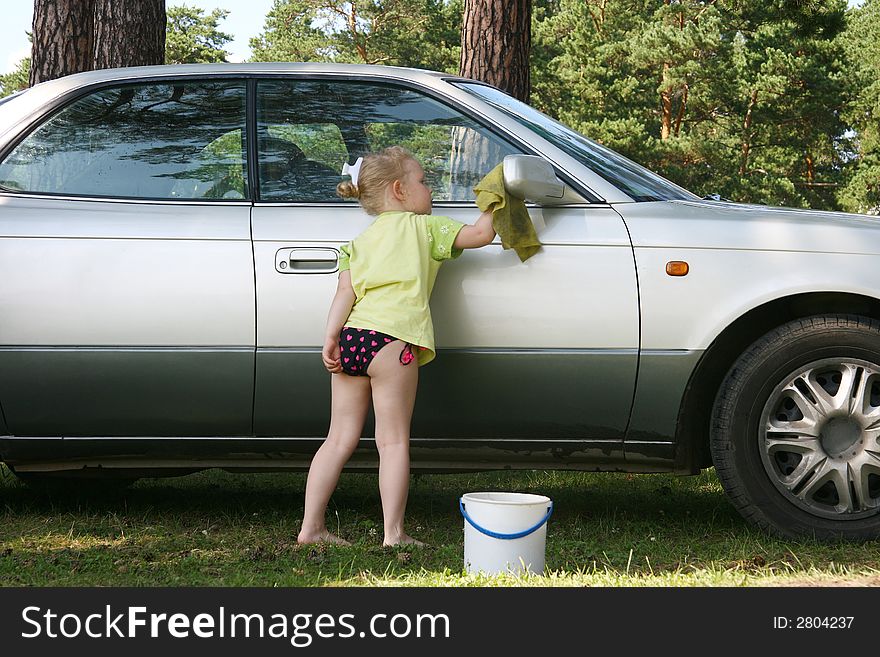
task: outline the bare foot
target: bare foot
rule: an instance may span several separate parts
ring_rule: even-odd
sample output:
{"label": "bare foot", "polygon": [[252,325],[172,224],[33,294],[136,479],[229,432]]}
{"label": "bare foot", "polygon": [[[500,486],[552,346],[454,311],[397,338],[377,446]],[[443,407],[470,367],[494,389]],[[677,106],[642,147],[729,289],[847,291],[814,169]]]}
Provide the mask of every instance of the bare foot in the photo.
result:
{"label": "bare foot", "polygon": [[413,545],[419,547],[425,547],[427,544],[412,537],[406,534],[404,534],[399,537],[397,541],[393,542],[386,538],[383,543],[383,547],[389,547],[399,545]]}
{"label": "bare foot", "polygon": [[309,544],[326,543],[346,546],[350,546],[351,543],[325,530],[324,532],[309,534],[300,533],[297,538],[297,544]]}

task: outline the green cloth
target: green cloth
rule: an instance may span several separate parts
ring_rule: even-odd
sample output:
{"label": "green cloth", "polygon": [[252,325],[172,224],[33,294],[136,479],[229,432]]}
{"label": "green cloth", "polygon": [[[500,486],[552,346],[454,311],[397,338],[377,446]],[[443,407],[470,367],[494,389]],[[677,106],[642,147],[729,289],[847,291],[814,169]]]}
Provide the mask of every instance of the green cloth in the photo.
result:
{"label": "green cloth", "polygon": [[408,212],[384,212],[366,229],[348,244],[340,247],[339,271],[349,270],[356,299],[345,326],[379,331],[424,349],[413,349],[421,367],[435,358],[435,343],[429,300],[439,268],[445,260],[458,257],[463,251],[452,246],[464,224],[445,216],[421,215]]}
{"label": "green cloth", "polygon": [[504,249],[514,248],[522,263],[538,251],[541,245],[523,200],[508,193],[503,185],[503,165],[499,164],[482,179],[473,190],[477,194],[476,203],[482,212],[492,209],[493,215],[493,227],[500,238]]}

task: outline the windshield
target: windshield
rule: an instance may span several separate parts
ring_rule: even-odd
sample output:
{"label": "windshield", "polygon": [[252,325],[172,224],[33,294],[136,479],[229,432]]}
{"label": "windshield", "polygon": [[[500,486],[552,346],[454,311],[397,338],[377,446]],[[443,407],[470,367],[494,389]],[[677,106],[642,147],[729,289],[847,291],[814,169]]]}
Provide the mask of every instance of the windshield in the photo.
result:
{"label": "windshield", "polygon": [[695,195],[615,152],[589,139],[542,113],[493,87],[481,83],[451,82],[487,102],[573,157],[636,201],[681,200],[694,200]]}

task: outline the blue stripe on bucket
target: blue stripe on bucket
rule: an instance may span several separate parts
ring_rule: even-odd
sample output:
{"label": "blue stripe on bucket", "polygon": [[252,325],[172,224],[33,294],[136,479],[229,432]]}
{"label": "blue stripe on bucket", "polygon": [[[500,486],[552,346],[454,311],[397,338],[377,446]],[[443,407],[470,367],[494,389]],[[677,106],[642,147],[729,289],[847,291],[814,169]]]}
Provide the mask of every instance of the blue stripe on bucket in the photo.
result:
{"label": "blue stripe on bucket", "polygon": [[552,500],[546,514],[539,522],[532,527],[523,531],[514,533],[506,534],[495,532],[480,526],[468,515],[462,497],[459,501],[461,513],[467,522],[478,531],[493,538],[505,540],[510,540],[524,537],[536,531],[548,521],[553,511],[553,503]]}

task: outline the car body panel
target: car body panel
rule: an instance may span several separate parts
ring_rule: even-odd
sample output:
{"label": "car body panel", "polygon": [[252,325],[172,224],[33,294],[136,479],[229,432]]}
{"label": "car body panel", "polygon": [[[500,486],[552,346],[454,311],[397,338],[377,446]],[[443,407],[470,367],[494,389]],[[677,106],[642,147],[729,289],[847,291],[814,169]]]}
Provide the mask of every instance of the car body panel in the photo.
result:
{"label": "car body panel", "polygon": [[[771,301],[809,292],[851,293],[877,298],[876,282],[870,281],[871,271],[878,261],[877,256],[811,253],[741,251],[676,248],[662,249],[644,249],[636,248],[642,303],[642,347],[644,351],[673,349],[706,350],[728,325],[751,310]],[[665,272],[666,263],[672,261],[687,261],[691,272],[685,277],[670,277]],[[687,306],[697,302],[702,312],[692,312]]]}
{"label": "car body panel", "polygon": [[615,205],[616,209],[625,217],[635,249],[671,247],[736,250],[789,251],[872,255],[880,254],[880,219],[868,215],[709,201],[692,201],[675,200],[666,202],[650,202]]}
{"label": "car body panel", "polygon": [[[638,353],[638,301],[631,247],[622,220],[610,207],[532,208],[533,221],[542,233],[543,250],[523,264],[512,250],[504,252],[499,242],[444,264],[431,300],[439,358],[420,373],[420,392],[413,422],[413,437],[456,437],[480,439],[489,436],[622,440],[630,410]],[[277,267],[276,254],[289,249],[335,249],[362,231],[373,220],[356,206],[312,207],[260,204],[254,208],[254,248],[257,273],[257,373],[254,426],[256,435],[312,435],[325,424],[329,405],[328,377],[320,362],[328,305],[336,287],[337,273]],[[454,206],[436,207],[435,211],[471,224],[477,216],[474,208]],[[524,380],[533,402],[514,410],[509,400],[522,394]],[[547,294],[552,289],[564,289],[565,293]]]}
{"label": "car body panel", "polygon": [[[617,205],[631,233],[638,270],[641,299],[643,354],[655,350],[683,349],[705,351],[726,327],[749,311],[771,301],[808,292],[833,292],[857,294],[875,298],[880,296],[875,270],[880,250],[880,221],[866,216],[750,206],[728,208],[727,204],[670,202]],[[679,277],[666,275],[666,262],[687,261],[690,273]],[[701,312],[693,312],[691,304],[697,304]]]}
{"label": "car body panel", "polygon": [[674,444],[679,412],[683,394],[689,380],[704,352],[700,350],[641,350],[639,360],[638,382],[625,442],[627,456],[643,452],[643,443],[665,444],[670,447]]}
{"label": "car body panel", "polygon": [[72,347],[0,347],[0,368],[5,373],[0,389],[11,433],[17,436],[107,436],[248,435],[251,425],[254,355],[252,348],[134,348],[117,346],[101,348],[82,346]]}
{"label": "car body panel", "polygon": [[[6,424],[5,419],[5,413],[3,412],[2,405],[0,405],[0,436],[7,435],[10,433]],[[0,452],[0,455],[2,455],[2,452]]]}
{"label": "car body panel", "polygon": [[0,297],[4,318],[0,325],[0,391],[9,431],[16,435],[121,435],[143,432],[168,436],[193,433],[238,435],[250,433],[252,420],[255,306],[249,204],[156,203],[72,200],[4,194],[0,200]]}

